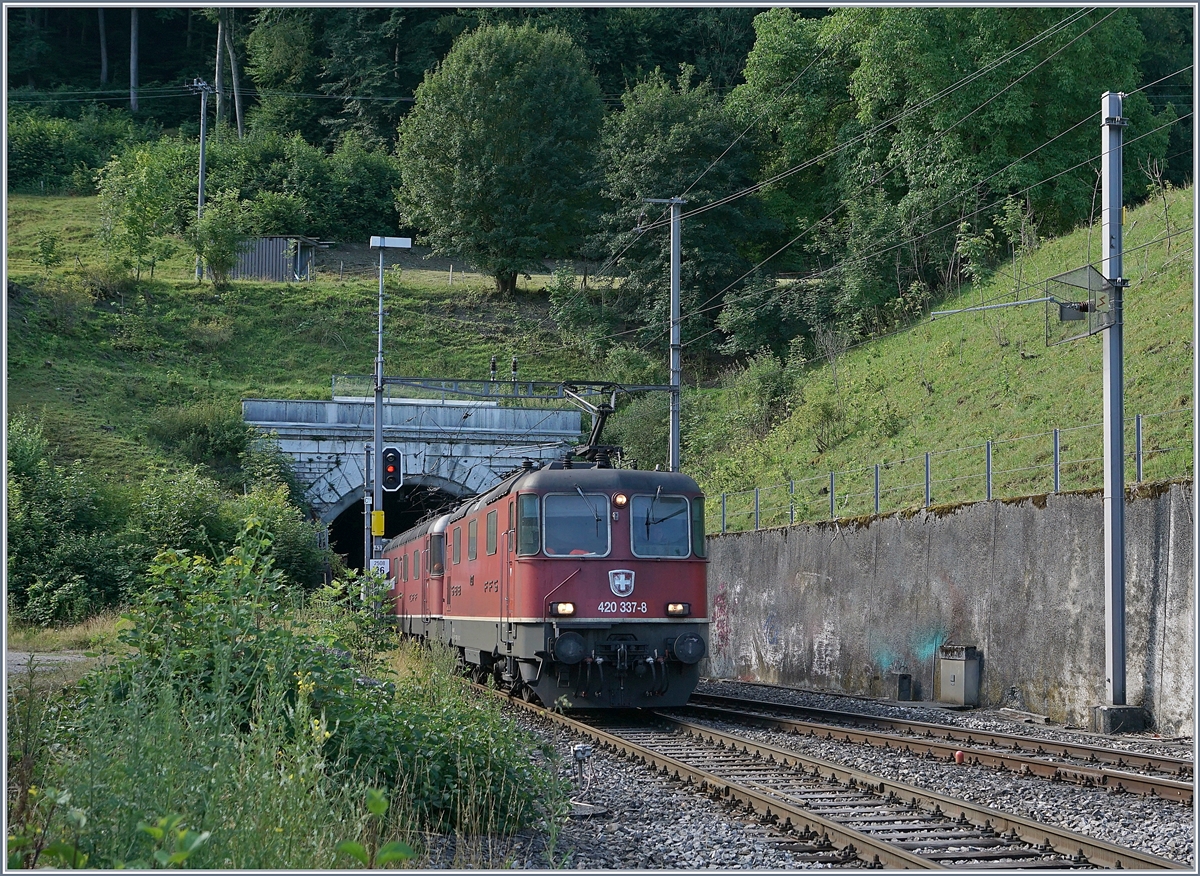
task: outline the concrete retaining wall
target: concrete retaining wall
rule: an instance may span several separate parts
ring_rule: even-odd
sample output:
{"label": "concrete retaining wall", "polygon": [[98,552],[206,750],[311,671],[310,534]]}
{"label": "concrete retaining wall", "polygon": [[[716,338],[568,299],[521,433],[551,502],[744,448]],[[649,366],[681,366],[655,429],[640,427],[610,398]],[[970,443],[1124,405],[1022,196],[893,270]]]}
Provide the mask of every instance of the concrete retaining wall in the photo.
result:
{"label": "concrete retaining wall", "polygon": [[[1044,714],[1056,721],[1088,727],[1093,706],[1105,702],[1105,655],[1103,501],[1100,495],[1064,494],[1013,501],[999,501],[878,518],[865,523],[826,523],[711,536],[709,590],[712,642],[707,672],[713,676],[809,686],[859,694],[896,696],[896,673],[911,673],[914,699],[936,700],[937,650],[944,643],[977,646],[981,658],[980,705],[1004,705]],[[1127,503],[1127,703],[1145,708],[1163,735],[1193,734],[1195,690],[1195,586],[1192,484],[1173,484]]]}

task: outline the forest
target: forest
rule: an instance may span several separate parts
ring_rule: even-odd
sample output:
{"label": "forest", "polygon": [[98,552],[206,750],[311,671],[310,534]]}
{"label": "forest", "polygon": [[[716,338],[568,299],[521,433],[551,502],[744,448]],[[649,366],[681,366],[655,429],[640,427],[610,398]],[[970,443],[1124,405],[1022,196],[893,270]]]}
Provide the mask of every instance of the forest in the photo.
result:
{"label": "forest", "polygon": [[[684,197],[683,333],[689,356],[718,360],[757,353],[819,355],[823,337],[866,338],[901,322],[938,295],[1043,237],[1094,221],[1099,182],[1098,101],[1105,90],[1126,92],[1126,201],[1191,182],[1193,17],[1184,8],[736,8],[8,8],[8,190],[102,195],[113,260],[137,275],[179,244],[218,260],[219,234],[300,234],[337,241],[395,230],[491,274],[500,293],[514,295],[517,278],[555,258],[588,266],[556,286],[555,318],[598,350],[618,335],[654,351],[665,344],[667,239],[662,213],[645,199]],[[206,225],[196,216],[201,108],[207,109]]]}

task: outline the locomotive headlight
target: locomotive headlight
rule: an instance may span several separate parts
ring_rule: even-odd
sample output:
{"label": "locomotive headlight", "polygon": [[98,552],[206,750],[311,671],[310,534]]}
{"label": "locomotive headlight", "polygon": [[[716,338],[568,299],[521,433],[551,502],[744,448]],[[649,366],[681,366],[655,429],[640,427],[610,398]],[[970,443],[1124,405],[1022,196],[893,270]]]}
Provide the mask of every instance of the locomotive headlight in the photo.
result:
{"label": "locomotive headlight", "polygon": [[575,614],[575,604],[572,602],[551,602],[549,608],[549,612],[551,616],[571,616]]}
{"label": "locomotive headlight", "polygon": [[613,503],[616,507],[621,508],[625,507],[628,501],[628,498],[625,494],[620,493],[613,495]]}
{"label": "locomotive headlight", "polygon": [[667,603],[666,610],[666,614],[670,616],[689,616],[691,612],[691,608],[689,603],[677,602]]}

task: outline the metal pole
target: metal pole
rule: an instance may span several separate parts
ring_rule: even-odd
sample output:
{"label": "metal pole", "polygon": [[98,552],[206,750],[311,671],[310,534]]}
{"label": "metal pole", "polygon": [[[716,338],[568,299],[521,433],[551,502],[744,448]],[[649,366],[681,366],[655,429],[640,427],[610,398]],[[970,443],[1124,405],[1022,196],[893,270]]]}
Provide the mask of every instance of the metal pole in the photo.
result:
{"label": "metal pole", "polygon": [[789,481],[789,523],[793,526],[795,523],[795,514],[794,491],[794,479]]}
{"label": "metal pole", "polygon": [[928,508],[931,503],[931,452],[925,452],[925,494],[924,507]]}
{"label": "metal pole", "polygon": [[670,395],[670,448],[669,471],[680,472],[681,358],[680,294],[681,230],[681,199],[676,198],[671,201],[670,266],[670,383],[672,388]]}
{"label": "metal pole", "polygon": [[363,497],[364,515],[364,572],[369,567],[372,551],[371,518],[372,505],[371,482],[371,447],[369,443],[365,448]]}
{"label": "metal pole", "polygon": [[1103,333],[1103,380],[1105,441],[1104,484],[1106,657],[1106,691],[1110,705],[1126,706],[1125,599],[1123,406],[1123,343],[1122,328],[1123,246],[1122,235],[1123,129],[1127,122],[1122,116],[1124,94],[1107,92],[1102,97],[1102,239],[1107,244],[1101,272],[1111,285],[1111,323]]}
{"label": "metal pole", "polygon": [[759,487],[754,487],[754,528],[756,532],[760,527],[760,500]]}
{"label": "metal pole", "polygon": [[1137,414],[1135,420],[1135,446],[1136,468],[1136,480],[1139,484],[1143,479],[1143,423],[1142,414]]}
{"label": "metal pole", "polygon": [[721,498],[721,532],[726,533],[726,522],[727,494],[722,491]]}
{"label": "metal pole", "polygon": [[880,468],[879,464],[875,464],[874,469],[874,513],[879,516],[880,513]]}
{"label": "metal pole", "polygon": [[1060,490],[1060,462],[1061,458],[1060,447],[1060,433],[1058,428],[1053,429],[1053,491],[1056,495]]}
{"label": "metal pole", "polygon": [[[197,220],[202,219],[205,191],[206,169],[206,133],[207,99],[208,95],[211,90],[207,83],[199,79],[194,79],[192,87],[200,90],[202,100],[200,122],[199,160],[197,214]],[[198,253],[196,258],[195,279],[199,282],[203,280],[203,266],[201,258]]]}
{"label": "metal pole", "polygon": [[[374,509],[383,510],[382,481],[383,405],[384,372],[383,353],[383,313],[384,291],[384,249],[381,245],[379,253],[378,321],[377,336],[378,342],[375,375],[374,410],[374,470],[373,483]],[[378,559],[382,540],[379,536],[372,539],[371,559]]]}
{"label": "metal pole", "polygon": [[989,438],[986,443],[986,497],[987,501],[992,501],[993,472],[992,442]]}
{"label": "metal pole", "polygon": [[829,491],[830,501],[829,505],[830,509],[830,519],[835,521],[836,517],[835,481],[835,473],[831,470],[829,480]]}
{"label": "metal pole", "polygon": [[681,393],[680,280],[681,242],[681,206],[685,203],[684,199],[678,197],[667,199],[644,199],[644,203],[668,204],[670,209],[670,387],[669,453],[668,464],[669,471],[676,472],[680,470],[680,415]]}

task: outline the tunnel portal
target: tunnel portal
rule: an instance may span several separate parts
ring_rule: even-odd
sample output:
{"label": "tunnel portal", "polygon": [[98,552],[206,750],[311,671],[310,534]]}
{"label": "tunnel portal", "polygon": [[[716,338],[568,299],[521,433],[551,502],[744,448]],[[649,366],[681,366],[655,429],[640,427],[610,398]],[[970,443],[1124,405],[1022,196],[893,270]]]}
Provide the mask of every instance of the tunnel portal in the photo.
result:
{"label": "tunnel portal", "polygon": [[[384,493],[385,538],[389,539],[420,523],[428,517],[448,510],[462,499],[446,490],[433,485],[409,482],[396,491]],[[333,519],[329,525],[330,548],[342,557],[347,567],[361,570],[364,566],[365,526],[363,504],[361,500],[350,505]]]}

